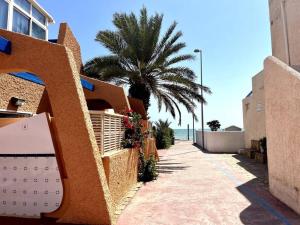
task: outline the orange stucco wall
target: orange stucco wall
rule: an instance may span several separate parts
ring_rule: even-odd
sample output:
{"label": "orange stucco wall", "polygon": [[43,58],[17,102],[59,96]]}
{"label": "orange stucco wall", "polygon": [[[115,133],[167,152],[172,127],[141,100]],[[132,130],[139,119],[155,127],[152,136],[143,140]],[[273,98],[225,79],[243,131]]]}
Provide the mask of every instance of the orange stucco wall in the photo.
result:
{"label": "orange stucco wall", "polygon": [[[34,113],[47,112],[51,111],[46,91],[44,86],[22,79],[4,73],[0,73],[0,110],[8,110],[28,112]],[[10,99],[13,97],[17,97],[25,100],[25,104],[23,106],[17,107],[11,104]]]}
{"label": "orange stucco wall", "polygon": [[150,156],[154,156],[156,160],[159,160],[158,152],[157,151],[155,138],[147,138],[145,142],[145,156],[148,160],[150,157]]}
{"label": "orange stucco wall", "polygon": [[[12,96],[26,99],[26,104],[16,110],[36,113],[45,112],[50,112],[54,122],[51,123],[57,146],[61,172],[63,176],[64,194],[62,205],[57,212],[46,215],[57,218],[59,222],[98,224],[114,224],[113,212],[116,206],[137,181],[138,151],[132,149],[112,152],[101,155],[96,142],[87,106],[86,100],[103,100],[118,113],[132,106],[141,113],[146,120],[146,114],[142,103],[134,100],[129,101],[123,88],[97,80],[80,75],[81,60],[80,47],[68,26],[62,23],[58,42],[65,45],[54,44],[6,31],[0,29],[0,35],[12,41],[13,51],[11,56],[0,55],[0,108],[9,109],[9,100]],[[11,72],[26,71],[39,75],[45,83],[45,87],[4,73]],[[152,154],[157,155],[154,139],[146,140],[145,152],[147,158]],[[80,81],[80,76],[94,84],[95,88],[93,92],[82,88]]]}
{"label": "orange stucco wall", "polygon": [[126,109],[126,108],[130,108],[130,105],[126,95],[124,89],[121,87],[98,80],[84,76],[80,76],[83,78],[94,84],[95,88],[93,92],[86,90],[84,90],[84,92],[86,99],[99,99],[104,100],[110,104],[113,108],[116,113],[120,113]]}
{"label": "orange stucco wall", "polygon": [[69,26],[68,27],[67,23],[61,23],[60,26],[58,38],[57,43],[66,47],[71,50],[72,53],[77,66],[78,72],[81,73],[82,71],[82,65],[81,50],[80,46],[75,37]]}
{"label": "orange stucco wall", "polygon": [[0,73],[6,73],[12,71],[26,71],[39,75],[41,79],[45,82],[53,113],[56,122],[57,138],[60,144],[60,150],[66,171],[66,177],[63,181],[64,187],[64,197],[60,211],[60,215],[59,222],[85,223],[88,224],[109,224],[113,223],[113,206],[99,150],[96,142],[94,133],[84,95],[77,66],[72,53],[69,49],[61,45],[51,43],[0,29],[0,35],[11,41],[13,50],[11,55],[0,54]]}
{"label": "orange stucco wall", "polygon": [[139,155],[138,150],[134,149],[124,149],[126,150],[115,151],[110,153],[106,153],[102,158],[109,187],[113,202],[116,205],[118,205],[122,199],[128,192],[137,182],[137,177],[138,161]]}
{"label": "orange stucco wall", "polygon": [[147,113],[144,106],[142,101],[141,100],[130,97],[128,97],[129,102],[132,110],[135,112],[139,113],[142,117],[143,120],[147,120]]}

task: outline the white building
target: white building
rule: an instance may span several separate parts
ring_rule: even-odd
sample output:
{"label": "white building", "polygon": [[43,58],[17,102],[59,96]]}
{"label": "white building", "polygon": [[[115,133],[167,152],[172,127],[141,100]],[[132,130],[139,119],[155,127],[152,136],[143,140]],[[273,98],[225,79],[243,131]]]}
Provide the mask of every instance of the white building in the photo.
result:
{"label": "white building", "polygon": [[20,33],[41,39],[48,40],[48,24],[54,23],[52,16],[43,9],[36,1],[32,0],[0,0],[0,29],[5,29],[11,31]]}

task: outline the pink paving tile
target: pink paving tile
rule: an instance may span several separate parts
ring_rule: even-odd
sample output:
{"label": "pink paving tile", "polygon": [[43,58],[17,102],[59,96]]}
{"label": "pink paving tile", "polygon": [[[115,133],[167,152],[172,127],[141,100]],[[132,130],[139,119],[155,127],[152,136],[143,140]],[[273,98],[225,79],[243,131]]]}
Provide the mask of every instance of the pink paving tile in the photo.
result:
{"label": "pink paving tile", "polygon": [[129,205],[128,205],[119,218],[118,225],[183,225],[187,224],[191,225],[214,224],[234,225],[243,224],[249,225],[278,224],[300,224],[300,217],[287,207],[276,199],[265,189],[261,188],[257,182],[252,181],[257,178],[244,169],[242,164],[237,165],[231,159],[235,155],[217,155],[204,153],[194,146],[189,142],[180,142],[168,150],[159,151],[160,159],[159,165],[160,175],[156,181],[147,184],[141,188]]}

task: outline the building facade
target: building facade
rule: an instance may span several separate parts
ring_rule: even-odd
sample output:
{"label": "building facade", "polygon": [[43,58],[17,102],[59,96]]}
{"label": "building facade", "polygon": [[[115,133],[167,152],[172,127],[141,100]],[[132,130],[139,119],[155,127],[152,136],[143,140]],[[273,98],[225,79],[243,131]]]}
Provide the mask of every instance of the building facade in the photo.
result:
{"label": "building facade", "polygon": [[48,25],[54,22],[52,16],[41,7],[36,1],[32,0],[0,0],[0,29],[4,29],[15,32],[31,36],[39,39],[48,40]]}
{"label": "building facade", "polygon": [[243,120],[244,126],[245,148],[251,148],[251,140],[259,140],[266,136],[265,120],[265,116],[264,83],[264,75],[262,71],[256,75],[252,79],[252,90],[248,96],[242,100],[243,108]]}
{"label": "building facade", "polygon": [[[57,219],[57,222],[81,224],[114,224],[116,219],[115,211],[126,194],[137,182],[139,151],[133,148],[129,149],[123,148],[121,144],[124,131],[121,112],[126,109],[131,109],[142,114],[145,130],[148,124],[146,112],[141,101],[128,98],[123,88],[82,75],[82,64],[80,46],[67,24],[61,24],[57,40],[47,41],[47,30],[40,36],[34,35],[33,24],[38,23],[34,15],[34,8],[38,9],[45,17],[46,25],[54,20],[33,1],[12,1],[0,0],[0,10],[6,9],[0,13],[1,23],[5,29],[0,29],[0,134],[1,144],[9,147],[0,149],[0,161],[11,155],[14,162],[7,162],[10,168],[17,168],[26,155],[27,160],[22,173],[15,174],[19,178],[13,177],[5,171],[1,171],[1,175],[6,175],[5,179],[27,181],[26,186],[20,186],[23,190],[17,194],[33,192],[41,197],[39,202],[34,200],[28,195],[17,195],[17,199],[13,196],[7,195],[0,208],[0,216],[37,217],[43,216]],[[44,149],[33,153],[32,146],[38,147],[44,139],[39,136],[44,132],[37,132],[41,129],[40,122],[44,123],[47,140],[52,142],[53,146],[45,155]],[[21,11],[28,19],[26,23],[18,22],[21,30],[16,30],[12,27],[15,17],[11,10]],[[154,138],[148,137],[145,142],[145,156],[157,154]],[[40,192],[39,187],[50,188],[48,184],[54,180],[62,185],[62,189],[47,189]],[[61,195],[61,201],[50,202],[42,196]],[[39,166],[43,166],[43,172],[39,173],[33,177],[27,177],[27,171],[41,171]],[[43,177],[51,170],[55,170],[59,178]],[[21,211],[16,212],[12,211],[15,205],[22,205]],[[45,165],[50,156],[55,166]],[[29,13],[25,14],[21,8],[29,5]],[[7,180],[1,179],[0,184],[1,189],[5,186]],[[33,164],[32,160],[41,159],[41,163]],[[12,47],[10,51],[6,51],[6,45]],[[4,192],[0,192],[1,199],[4,199]],[[36,211],[32,211],[29,207],[35,207]],[[27,191],[27,187],[36,188]],[[50,211],[46,209],[51,203]],[[3,13],[7,8],[8,14]],[[29,25],[25,30],[24,24]]]}
{"label": "building facade", "polygon": [[246,146],[249,148],[251,139],[257,139],[265,133],[267,138],[267,150],[268,162],[269,184],[270,190],[273,195],[300,214],[300,196],[299,192],[300,188],[300,156],[299,152],[300,140],[299,128],[300,120],[300,72],[300,13],[300,0],[269,0],[271,34],[272,42],[272,55],[265,60],[263,71],[252,78],[253,88],[252,95],[247,96],[243,101],[244,124],[245,128]]}

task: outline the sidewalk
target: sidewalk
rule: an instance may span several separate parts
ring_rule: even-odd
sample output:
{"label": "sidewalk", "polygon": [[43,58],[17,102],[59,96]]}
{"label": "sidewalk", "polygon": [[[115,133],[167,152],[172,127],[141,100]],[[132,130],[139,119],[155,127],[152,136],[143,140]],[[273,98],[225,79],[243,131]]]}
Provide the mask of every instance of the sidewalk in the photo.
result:
{"label": "sidewalk", "polygon": [[267,189],[267,175],[265,167],[250,160],[244,159],[237,155],[223,154],[211,154],[203,153],[189,142],[178,142],[171,149],[159,151],[160,157],[159,168],[160,174],[158,179],[143,186],[120,216],[118,221],[118,225],[182,225],[186,224],[191,225],[216,224],[233,225],[243,224],[250,225],[259,225],[296,224],[300,224],[300,217],[295,213],[272,196]]}

